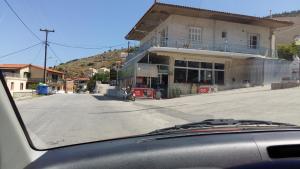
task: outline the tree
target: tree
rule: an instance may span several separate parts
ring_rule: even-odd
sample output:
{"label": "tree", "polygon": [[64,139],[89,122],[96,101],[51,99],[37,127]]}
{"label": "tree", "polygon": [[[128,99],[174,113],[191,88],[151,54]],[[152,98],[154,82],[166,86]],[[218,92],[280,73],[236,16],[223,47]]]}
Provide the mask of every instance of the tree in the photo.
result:
{"label": "tree", "polygon": [[92,79],[89,81],[88,80],[87,86],[87,90],[91,92],[93,92],[95,88],[96,84],[96,81]]}
{"label": "tree", "polygon": [[293,44],[286,45],[282,45],[278,46],[278,57],[282,59],[285,59],[291,61],[294,59],[294,56],[299,55],[300,51],[300,50],[299,46],[296,46],[294,42]]}
{"label": "tree", "polygon": [[105,72],[103,73],[96,73],[92,78],[92,80],[99,81],[101,81],[103,83],[108,83],[109,81],[110,73],[109,72]]}

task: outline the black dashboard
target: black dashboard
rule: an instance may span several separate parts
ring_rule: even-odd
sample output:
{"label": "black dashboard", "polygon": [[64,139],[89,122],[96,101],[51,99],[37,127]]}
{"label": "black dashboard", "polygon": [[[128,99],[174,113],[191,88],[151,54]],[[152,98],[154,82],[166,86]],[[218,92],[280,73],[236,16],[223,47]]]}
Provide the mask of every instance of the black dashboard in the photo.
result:
{"label": "black dashboard", "polygon": [[257,163],[265,161],[274,161],[282,159],[296,158],[300,156],[300,131],[273,131],[271,132],[227,133],[225,134],[209,134],[180,137],[154,136],[125,139],[86,144],[55,149],[47,151],[44,155],[25,168],[28,169],[86,169],[144,169],[195,169],[199,168],[208,169],[215,169],[228,168],[243,165]]}

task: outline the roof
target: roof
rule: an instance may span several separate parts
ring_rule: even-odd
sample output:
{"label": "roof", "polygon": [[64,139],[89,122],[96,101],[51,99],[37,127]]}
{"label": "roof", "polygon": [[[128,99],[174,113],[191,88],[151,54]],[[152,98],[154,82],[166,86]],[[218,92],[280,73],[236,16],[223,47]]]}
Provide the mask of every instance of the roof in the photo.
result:
{"label": "roof", "polygon": [[[43,67],[29,64],[0,64],[0,69],[10,70],[11,69],[21,69],[27,67],[33,67],[44,70],[44,68]],[[48,73],[49,72],[61,74],[65,74],[64,73],[53,69],[47,68]]]}
{"label": "roof", "polygon": [[0,64],[0,69],[20,69],[28,66],[28,64]]}
{"label": "roof", "polygon": [[72,80],[79,81],[89,81],[90,79],[86,77],[78,77],[80,78],[75,78]]}
{"label": "roof", "polygon": [[[57,70],[52,69],[48,68],[47,67],[47,71],[50,72],[60,74],[64,74],[64,73]],[[40,66],[33,65],[29,65],[31,66],[39,69],[43,69],[44,71],[44,68]]]}
{"label": "roof", "polygon": [[266,18],[257,17],[231,13],[225,12],[216,11],[204,9],[190,7],[177,5],[161,3],[154,3],[152,6],[144,15],[127,35],[125,38],[128,40],[140,40],[144,38],[148,33],[155,29],[161,22],[166,20],[170,15],[180,15],[193,17],[197,17],[211,19],[225,21],[238,23],[255,25],[273,28],[278,28],[293,25],[293,22],[286,21],[282,21]]}

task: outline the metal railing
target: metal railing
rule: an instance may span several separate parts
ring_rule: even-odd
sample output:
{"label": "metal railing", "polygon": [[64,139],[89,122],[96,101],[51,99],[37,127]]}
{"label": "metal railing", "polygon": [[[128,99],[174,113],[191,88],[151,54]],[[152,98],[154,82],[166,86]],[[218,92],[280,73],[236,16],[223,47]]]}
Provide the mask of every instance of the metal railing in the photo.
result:
{"label": "metal railing", "polygon": [[223,52],[229,52],[247,54],[259,55],[268,57],[269,56],[273,57],[277,57],[277,51],[275,50],[273,51],[269,48],[260,47],[259,45],[250,47],[246,44],[240,44],[228,43],[227,41],[216,43],[215,43],[207,41],[200,42],[202,41],[194,41],[183,39],[167,39],[165,40],[159,41],[151,40],[144,43],[138,48],[134,51],[128,55],[127,60],[131,59],[137,55],[138,54],[152,47],[166,47],[177,48],[188,49],[205,50]]}
{"label": "metal railing", "polygon": [[6,77],[10,77],[21,78],[21,75],[18,73],[4,72],[3,71],[3,76]]}

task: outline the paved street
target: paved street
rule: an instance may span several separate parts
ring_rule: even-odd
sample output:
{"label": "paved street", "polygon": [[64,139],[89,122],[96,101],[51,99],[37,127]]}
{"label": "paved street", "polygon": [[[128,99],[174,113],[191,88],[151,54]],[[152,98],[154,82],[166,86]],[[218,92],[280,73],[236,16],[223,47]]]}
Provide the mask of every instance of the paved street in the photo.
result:
{"label": "paved street", "polygon": [[296,124],[300,124],[300,105],[299,101],[300,95],[300,88],[273,91],[267,86],[221,92],[207,95],[189,96],[175,99],[165,100],[139,100],[135,102],[126,102],[112,99],[104,96],[82,95],[73,94],[67,95],[56,95],[25,100],[17,102],[18,107],[34,141],[42,148],[52,147],[113,138],[141,134],[149,132],[156,129],[168,127],[179,124],[199,121],[212,118],[225,118],[246,119],[269,120],[284,122],[288,122]]}

